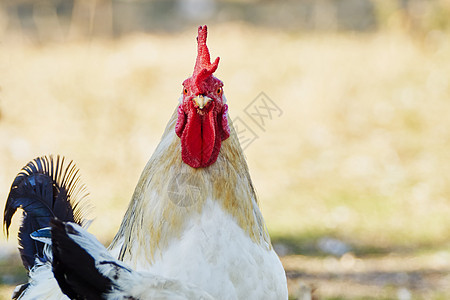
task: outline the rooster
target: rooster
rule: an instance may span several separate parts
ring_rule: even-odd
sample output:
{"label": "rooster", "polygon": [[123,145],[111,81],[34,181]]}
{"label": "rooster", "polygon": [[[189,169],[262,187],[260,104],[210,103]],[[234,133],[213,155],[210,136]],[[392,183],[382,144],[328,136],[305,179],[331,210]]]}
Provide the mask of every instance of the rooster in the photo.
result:
{"label": "rooster", "polygon": [[[207,27],[198,27],[197,54],[193,75],[184,81],[179,102],[163,134],[161,141],[143,171],[117,234],[108,249],[110,254],[135,272],[147,272],[172,280],[197,287],[201,291],[205,291],[217,299],[287,299],[288,295],[285,272],[279,259],[274,251],[261,213],[259,209],[255,192],[238,138],[228,114],[228,108],[221,81],[212,74],[218,69],[219,57],[211,63],[209,51],[206,44]],[[37,290],[44,276],[32,278],[33,286]],[[33,269],[40,270],[35,264]],[[22,205],[28,215],[27,209]],[[75,220],[62,220],[70,222]]]}

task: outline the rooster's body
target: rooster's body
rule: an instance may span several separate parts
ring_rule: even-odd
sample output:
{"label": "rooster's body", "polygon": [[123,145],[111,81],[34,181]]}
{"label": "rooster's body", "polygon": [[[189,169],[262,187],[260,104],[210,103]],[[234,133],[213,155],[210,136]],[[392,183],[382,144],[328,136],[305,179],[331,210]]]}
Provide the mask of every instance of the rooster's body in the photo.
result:
{"label": "rooster's body", "polygon": [[212,75],[217,68],[219,59],[211,63],[206,41],[206,26],[199,28],[198,45],[198,55],[193,75],[183,83],[183,92],[178,106],[167,126],[160,143],[144,169],[120,228],[109,249],[111,255],[137,271],[143,271],[197,287],[201,291],[205,291],[217,299],[287,299],[287,289],[285,272],[277,255],[273,250],[257,201],[243,153],[228,115],[226,100],[222,89],[223,83]]}
{"label": "rooster's body", "polygon": [[[231,126],[231,135],[223,144],[216,162],[206,169],[193,169],[181,160],[179,140],[174,131],[176,114],[169,123],[161,142],[144,170],[118,233],[113,242],[111,249],[118,257],[139,270],[150,270],[155,273],[189,282],[203,288],[220,299],[279,299],[286,289],[285,274],[279,259],[273,250],[258,206],[245,161],[235,133]],[[178,190],[173,191],[176,180],[187,182],[188,186],[178,186]],[[182,201],[181,206],[176,200]]]}

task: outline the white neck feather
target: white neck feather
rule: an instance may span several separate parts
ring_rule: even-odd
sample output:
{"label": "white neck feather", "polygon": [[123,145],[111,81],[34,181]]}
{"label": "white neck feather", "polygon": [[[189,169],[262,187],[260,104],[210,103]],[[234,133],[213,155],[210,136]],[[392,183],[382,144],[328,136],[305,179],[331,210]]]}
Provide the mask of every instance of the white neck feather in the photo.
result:
{"label": "white neck feather", "polygon": [[229,124],[231,131],[230,137],[223,142],[217,161],[209,167],[196,169],[189,166],[182,162],[181,155],[181,141],[175,133],[175,127],[177,115],[175,110],[166,128],[161,141],[143,171],[119,230],[110,247],[115,248],[121,245],[119,259],[133,262],[133,258],[146,257],[150,264],[156,255],[160,255],[164,250],[171,239],[179,237],[183,233],[186,220],[196,213],[200,213],[207,198],[211,198],[221,203],[224,210],[234,217],[235,221],[249,236],[254,242],[271,247],[269,236],[257,204],[256,195],[252,185],[246,162],[235,131],[229,119]]}

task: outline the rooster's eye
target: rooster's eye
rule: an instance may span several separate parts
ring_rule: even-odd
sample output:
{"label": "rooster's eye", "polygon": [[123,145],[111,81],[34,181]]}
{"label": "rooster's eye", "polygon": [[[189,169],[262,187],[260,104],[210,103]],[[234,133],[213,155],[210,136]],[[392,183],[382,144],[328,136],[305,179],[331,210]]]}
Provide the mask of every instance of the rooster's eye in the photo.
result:
{"label": "rooster's eye", "polygon": [[221,87],[217,89],[217,94],[221,94],[222,92],[222,88]]}
{"label": "rooster's eye", "polygon": [[188,93],[188,91],[185,87],[183,90],[184,95],[187,95]]}

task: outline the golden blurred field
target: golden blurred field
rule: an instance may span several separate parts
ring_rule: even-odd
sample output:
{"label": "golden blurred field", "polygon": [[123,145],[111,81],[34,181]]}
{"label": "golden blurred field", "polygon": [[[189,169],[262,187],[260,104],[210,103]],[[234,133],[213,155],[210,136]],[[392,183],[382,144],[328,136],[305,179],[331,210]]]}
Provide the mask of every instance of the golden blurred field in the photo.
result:
{"label": "golden blurred field", "polygon": [[[294,298],[299,280],[315,285],[317,296],[328,299],[443,299],[450,297],[450,46],[450,34],[440,31],[417,37],[398,30],[386,30],[370,33],[296,33],[252,27],[239,23],[210,26],[209,45],[212,57],[221,56],[221,61],[216,76],[223,80],[232,119],[238,117],[254,130],[258,137],[245,151],[267,225],[282,254],[301,254],[309,256],[287,256],[283,261],[291,279],[290,288]],[[116,39],[84,39],[35,45],[19,35],[9,36],[0,46],[0,206],[3,207],[14,176],[31,158],[48,153],[61,154],[75,160],[90,191],[94,218],[90,230],[105,244],[111,240],[118,227],[141,171],[157,144],[168,120],[177,104],[182,81],[190,75],[195,61],[196,28],[170,34],[135,34]],[[245,108],[263,91],[284,112],[267,120],[264,129],[259,128],[245,112]],[[7,276],[17,262],[15,235],[20,217],[16,217],[10,239],[0,238],[0,257],[7,261],[0,264],[0,283],[18,283]],[[319,243],[323,238],[334,239],[349,247],[342,259],[320,251]],[[360,281],[358,275],[370,271],[402,277],[398,280]],[[6,284],[0,291],[0,298],[9,296],[12,288]],[[425,279],[416,284],[414,274]]]}

